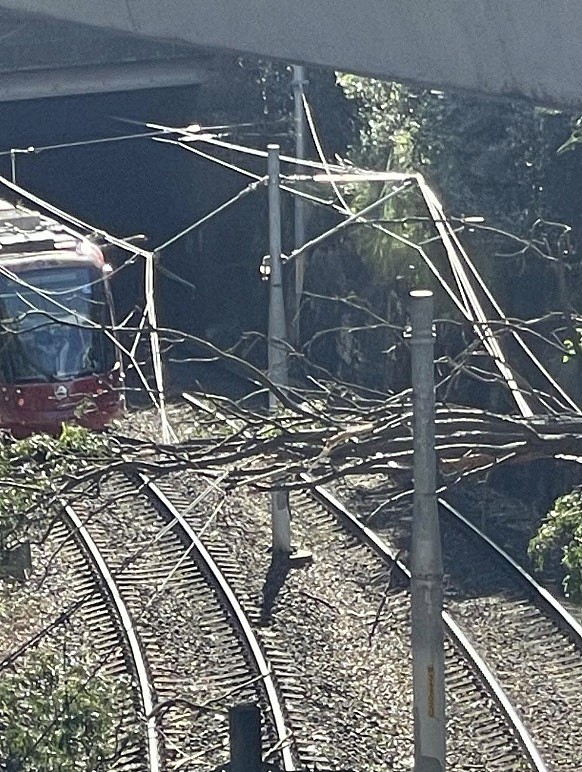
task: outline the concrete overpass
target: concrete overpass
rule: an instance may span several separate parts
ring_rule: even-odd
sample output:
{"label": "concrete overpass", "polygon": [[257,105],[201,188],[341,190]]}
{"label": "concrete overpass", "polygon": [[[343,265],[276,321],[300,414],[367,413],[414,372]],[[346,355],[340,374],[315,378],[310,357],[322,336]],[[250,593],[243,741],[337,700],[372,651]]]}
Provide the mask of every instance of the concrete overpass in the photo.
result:
{"label": "concrete overpass", "polygon": [[0,6],[0,101],[9,101],[138,89],[165,86],[188,86],[205,82],[214,72],[213,54],[206,50],[199,50],[187,44],[161,42],[114,30],[102,29],[45,16],[40,17],[6,10]]}
{"label": "concrete overpass", "polygon": [[[88,41],[92,35],[123,36],[135,46],[156,44],[161,63],[173,46],[186,61],[190,52],[193,65],[203,50],[235,51],[440,88],[463,90],[496,96],[524,97],[540,104],[575,109],[582,107],[582,4],[573,0],[285,0],[95,0],[0,0],[0,38],[3,48],[20,35],[14,23],[29,25],[42,43],[44,33],[42,25],[58,22],[71,32],[75,24]],[[79,50],[75,66],[84,66],[84,52]]]}

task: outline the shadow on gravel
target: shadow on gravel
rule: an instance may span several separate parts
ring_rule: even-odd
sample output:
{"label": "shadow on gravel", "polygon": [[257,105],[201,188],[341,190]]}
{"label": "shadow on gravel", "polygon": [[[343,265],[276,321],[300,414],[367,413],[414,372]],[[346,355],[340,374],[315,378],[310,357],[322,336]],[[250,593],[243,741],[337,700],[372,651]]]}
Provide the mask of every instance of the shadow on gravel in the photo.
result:
{"label": "shadow on gravel", "polygon": [[287,554],[275,552],[272,555],[271,561],[262,590],[263,601],[261,607],[260,620],[261,624],[269,624],[271,620],[273,608],[278,595],[292,566],[292,562]]}

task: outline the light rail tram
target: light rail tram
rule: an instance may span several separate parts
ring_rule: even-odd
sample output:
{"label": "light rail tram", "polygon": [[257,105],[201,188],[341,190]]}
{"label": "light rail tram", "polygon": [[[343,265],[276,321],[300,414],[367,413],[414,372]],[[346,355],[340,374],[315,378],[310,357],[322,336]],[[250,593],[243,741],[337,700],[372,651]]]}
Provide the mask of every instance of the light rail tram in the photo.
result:
{"label": "light rail tram", "polygon": [[35,432],[59,433],[64,422],[72,422],[94,429],[100,429],[123,412],[123,373],[113,334],[113,308],[108,278],[110,270],[100,249],[88,240],[52,219],[34,211],[0,200],[0,426],[19,439]]}

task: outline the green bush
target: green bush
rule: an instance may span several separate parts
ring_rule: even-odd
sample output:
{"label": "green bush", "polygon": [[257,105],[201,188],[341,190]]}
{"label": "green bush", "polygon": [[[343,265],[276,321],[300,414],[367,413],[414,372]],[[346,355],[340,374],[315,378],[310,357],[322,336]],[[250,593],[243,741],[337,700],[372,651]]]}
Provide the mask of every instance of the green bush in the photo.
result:
{"label": "green bush", "polygon": [[537,569],[552,572],[558,571],[563,578],[563,586],[567,595],[577,601],[582,600],[582,490],[577,489],[556,500],[554,507],[547,515],[529,544],[528,553]]}
{"label": "green bush", "polygon": [[0,549],[10,548],[25,539],[32,539],[37,526],[45,526],[50,517],[54,502],[67,480],[77,479],[92,465],[105,463],[110,454],[108,436],[95,433],[81,427],[65,425],[58,439],[45,434],[35,434],[25,439],[0,443]]}
{"label": "green bush", "polygon": [[[38,647],[28,649],[12,665],[0,667],[0,769],[10,772],[67,772],[109,769],[120,749],[119,712],[128,684],[108,676],[94,662],[80,641],[67,649],[63,637],[51,638]],[[7,440],[0,444],[0,548],[12,548],[24,539],[41,540],[61,506],[61,493],[67,481],[76,481],[91,467],[107,463],[110,451],[107,438],[76,426],[65,426],[59,438],[39,434],[17,441]],[[18,589],[0,585],[0,591],[13,598]],[[0,594],[0,603],[8,597]]]}
{"label": "green bush", "polygon": [[25,661],[19,661],[15,669],[4,670],[0,676],[0,769],[16,772],[72,772],[76,770],[105,770],[120,752],[119,711],[122,684],[106,677],[98,668],[94,673],[86,655],[75,651],[74,656],[63,656],[63,652],[36,649],[28,652]]}

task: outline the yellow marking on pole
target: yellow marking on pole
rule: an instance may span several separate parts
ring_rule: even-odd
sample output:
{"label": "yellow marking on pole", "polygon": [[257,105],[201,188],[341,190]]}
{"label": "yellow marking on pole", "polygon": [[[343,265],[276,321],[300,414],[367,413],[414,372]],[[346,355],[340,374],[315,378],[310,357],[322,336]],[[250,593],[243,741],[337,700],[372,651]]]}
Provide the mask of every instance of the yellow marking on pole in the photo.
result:
{"label": "yellow marking on pole", "polygon": [[434,719],[435,715],[435,675],[434,666],[430,665],[427,669],[428,679],[428,716]]}

